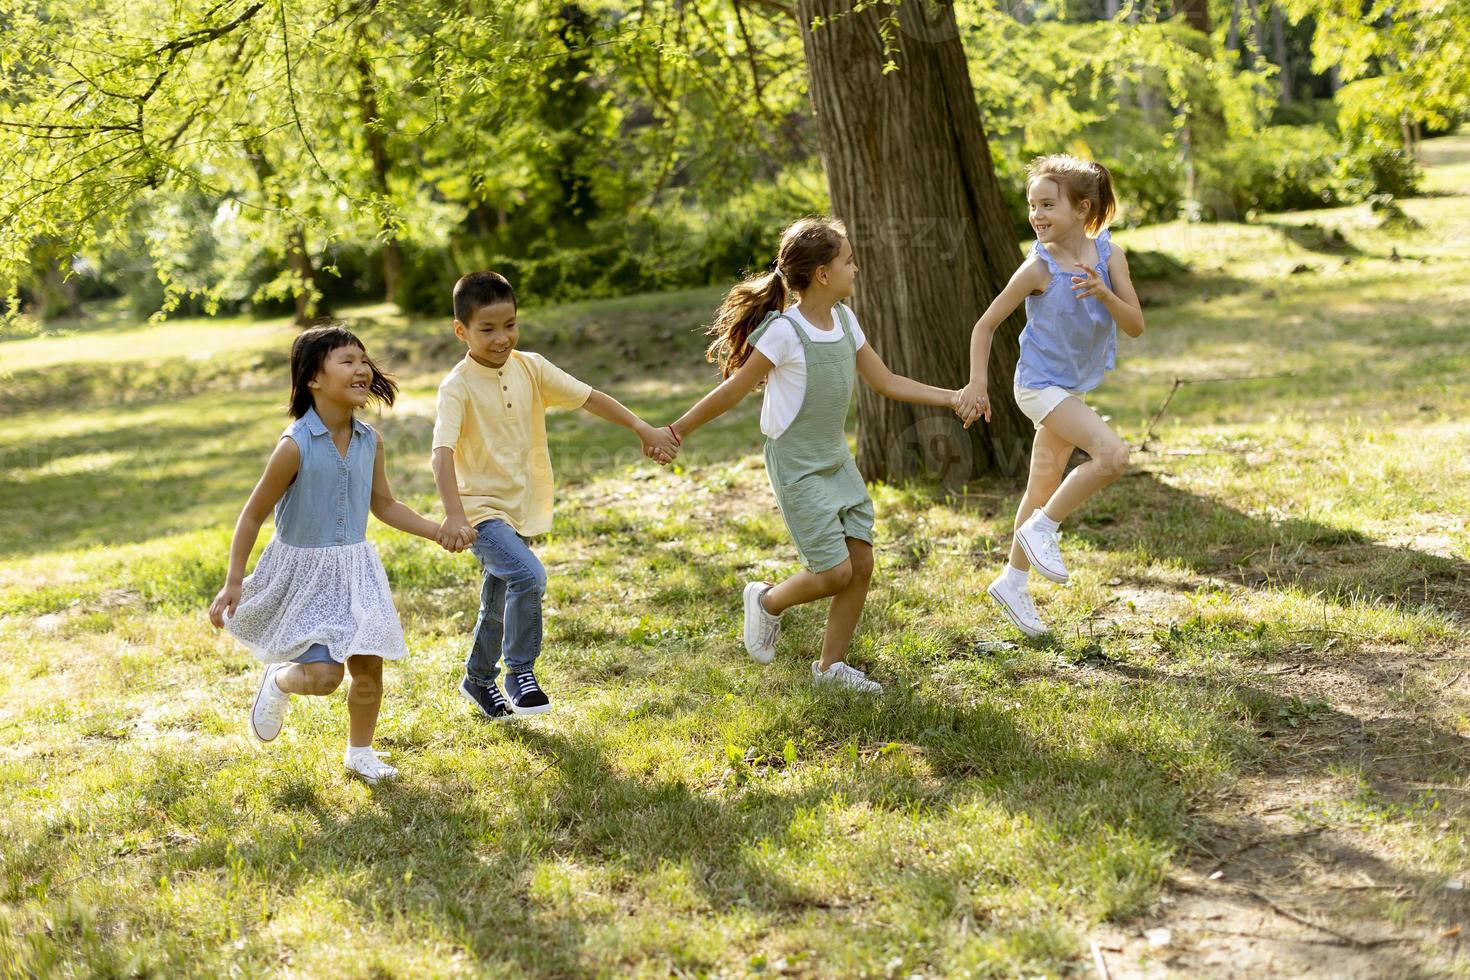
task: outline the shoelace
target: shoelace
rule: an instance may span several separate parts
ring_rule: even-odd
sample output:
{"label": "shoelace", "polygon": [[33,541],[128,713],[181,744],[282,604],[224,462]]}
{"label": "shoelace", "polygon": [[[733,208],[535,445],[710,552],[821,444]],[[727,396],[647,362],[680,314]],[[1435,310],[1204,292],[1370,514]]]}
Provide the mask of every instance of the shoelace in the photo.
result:
{"label": "shoelace", "polygon": [[348,764],[353,770],[366,777],[373,779],[389,778],[398,774],[397,769],[386,763],[374,751],[359,756],[355,756],[350,759]]}
{"label": "shoelace", "polygon": [[1023,612],[1033,618],[1039,618],[1039,614],[1028,591],[1024,590],[1018,590],[1016,594],[1018,603],[1022,608]]}
{"label": "shoelace", "polygon": [[533,674],[527,672],[517,676],[517,683],[522,694],[540,691],[539,686]]}
{"label": "shoelace", "polygon": [[262,713],[269,721],[278,721],[283,716],[289,701],[289,695],[285,693],[276,694],[272,688],[274,675],[266,680],[266,697],[262,698]]}
{"label": "shoelace", "polygon": [[762,624],[758,638],[759,646],[766,647],[773,645],[779,633],[781,622],[778,617],[773,617],[762,611]]}

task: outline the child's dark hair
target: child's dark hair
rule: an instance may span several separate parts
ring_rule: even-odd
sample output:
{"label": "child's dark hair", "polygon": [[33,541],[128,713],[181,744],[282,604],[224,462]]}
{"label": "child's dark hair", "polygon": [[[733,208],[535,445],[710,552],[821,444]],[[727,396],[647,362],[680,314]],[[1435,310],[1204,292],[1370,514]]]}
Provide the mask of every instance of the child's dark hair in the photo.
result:
{"label": "child's dark hair", "polygon": [[718,363],[724,377],[728,377],[745,364],[751,349],[748,338],[769,312],[784,310],[788,304],[788,291],[799,294],[810,285],[817,269],[832,262],[839,253],[847,230],[838,220],[819,217],[807,217],[794,222],[783,232],[774,269],[764,274],[744,279],[728,291],[707,333],[713,338],[706,351],[707,360]]}
{"label": "child's dark hair", "polygon": [[1112,219],[1116,211],[1116,202],[1110,173],[1102,164],[1065,154],[1036,157],[1027,167],[1027,186],[1039,179],[1050,179],[1056,183],[1074,207],[1084,200],[1091,203],[1083,225],[1088,235],[1094,238]]}
{"label": "child's dark hair", "polygon": [[363,351],[371,376],[369,383],[369,395],[390,406],[394,403],[398,387],[393,378],[382,371],[371,358],[366,356],[365,344],[341,323],[333,321],[313,327],[302,332],[293,343],[290,356],[291,388],[288,412],[292,418],[302,418],[314,405],[309,383],[317,377],[330,353],[340,347],[354,346]]}
{"label": "child's dark hair", "polygon": [[503,302],[509,302],[514,306],[518,305],[513,287],[505,277],[492,271],[477,271],[462,276],[456,283],[453,290],[453,310],[455,319],[462,323],[468,324],[475,311],[483,307]]}

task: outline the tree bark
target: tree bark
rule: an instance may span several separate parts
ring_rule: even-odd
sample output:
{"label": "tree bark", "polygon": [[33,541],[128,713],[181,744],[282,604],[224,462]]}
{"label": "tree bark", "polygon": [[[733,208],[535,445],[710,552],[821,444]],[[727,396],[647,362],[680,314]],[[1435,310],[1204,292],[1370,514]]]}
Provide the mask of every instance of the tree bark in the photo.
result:
{"label": "tree bark", "polygon": [[[372,66],[365,56],[360,56],[355,63],[359,78],[359,106],[363,117],[365,137],[371,161],[372,187],[379,196],[386,199],[389,191],[388,178],[390,164],[386,136],[383,130],[377,98],[376,81]],[[385,302],[395,302],[403,264],[401,248],[391,226],[385,222],[381,229],[383,240],[382,256]]]}
{"label": "tree bark", "polygon": [[1178,0],[1177,10],[1183,13],[1187,24],[1205,34],[1209,34],[1211,29],[1208,0]]}
{"label": "tree bark", "polygon": [[[314,301],[316,294],[315,267],[307,246],[304,226],[296,224],[287,231],[285,245],[285,261],[298,281],[294,291],[295,313],[295,326],[308,326],[314,317],[327,314],[325,300]],[[253,139],[246,143],[247,154],[262,191],[269,193],[276,206],[284,208],[288,202],[278,188],[272,190],[272,182],[275,172],[259,140]]]}
{"label": "tree bark", "polygon": [[[852,12],[852,0],[801,0],[798,4],[814,111],[834,214],[846,223],[861,271],[854,305],[872,346],[895,372],[944,387],[961,387],[968,378],[970,329],[1021,262],[1020,246],[998,184],[952,8],[948,3],[906,3],[896,9],[899,27],[891,37],[902,49],[885,54],[880,18],[894,12],[890,6]],[[996,331],[987,370],[993,422],[978,422],[967,432],[947,410],[897,403],[859,385],[858,464],[868,480],[900,480],[923,472],[953,485],[980,473],[1025,471],[1033,427],[1014,404],[1012,380],[1024,318],[1018,311]],[[885,75],[882,69],[891,56],[900,69]],[[812,30],[812,20],[818,16],[833,19]]]}
{"label": "tree bark", "polygon": [[1284,18],[1279,3],[1273,3],[1271,17],[1275,61],[1279,69],[1280,91],[1280,103],[1289,105],[1294,99],[1293,81],[1289,53],[1285,36]]}

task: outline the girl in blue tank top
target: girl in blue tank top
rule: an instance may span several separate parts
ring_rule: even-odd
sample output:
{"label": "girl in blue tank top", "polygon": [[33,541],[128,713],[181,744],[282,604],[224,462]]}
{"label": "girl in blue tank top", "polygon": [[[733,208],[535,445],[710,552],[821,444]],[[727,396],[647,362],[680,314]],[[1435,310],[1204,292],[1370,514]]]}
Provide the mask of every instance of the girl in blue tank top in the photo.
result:
{"label": "girl in blue tank top", "polygon": [[[1127,467],[1128,448],[1083,398],[1116,363],[1116,327],[1135,338],[1143,333],[1144,320],[1123,250],[1113,243],[1106,228],[1116,209],[1110,173],[1102,165],[1063,154],[1037,158],[1028,169],[1029,220],[1038,238],[1030,254],[972,329],[970,382],[962,394],[959,412],[966,420],[990,416],[988,367],[992,333],[1024,301],[1027,319],[1012,388],[1017,404],[1036,426],[1027,489],[1017,511],[1015,535],[1007,566],[986,591],[1016,627],[1030,636],[1047,631],[1028,592],[1029,570],[1062,584],[1070,578],[1059,551],[1058,524],[1092,495],[1118,478]],[[1065,470],[1074,448],[1082,448],[1090,459],[1069,473]]]}
{"label": "girl in blue tank top", "polygon": [[[292,345],[290,415],[296,420],[283,433],[237,523],[232,541],[226,582],[209,608],[211,622],[228,630],[266,664],[250,715],[251,734],[268,743],[280,733],[290,695],[328,695],[339,686],[345,669],[351,673],[348,744],[344,760],[349,771],[371,783],[397,774],[371,748],[381,701],[382,659],[401,659],[407,650],[382,563],[365,534],[369,511],[392,527],[435,540],[452,551],[469,545],[394,498],[386,476],[385,450],[375,430],[354,416],[372,398],[392,405],[397,385],[369,359],[359,338],[338,325],[304,331]],[[265,517],[274,509],[275,532],[249,578],[243,572]]]}

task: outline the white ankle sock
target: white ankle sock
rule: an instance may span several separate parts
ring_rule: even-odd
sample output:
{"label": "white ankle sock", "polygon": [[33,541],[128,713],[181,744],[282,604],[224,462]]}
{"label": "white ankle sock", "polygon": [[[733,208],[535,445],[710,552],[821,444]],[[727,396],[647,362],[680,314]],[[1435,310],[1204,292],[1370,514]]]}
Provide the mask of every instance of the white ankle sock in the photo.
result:
{"label": "white ankle sock", "polygon": [[1029,570],[1021,570],[1008,563],[1004,568],[1001,574],[1002,583],[1014,589],[1023,589],[1028,588]]}
{"label": "white ankle sock", "polygon": [[1043,509],[1038,508],[1028,520],[1028,523],[1034,524],[1039,530],[1055,532],[1059,527],[1059,522],[1054,520],[1047,515]]}

